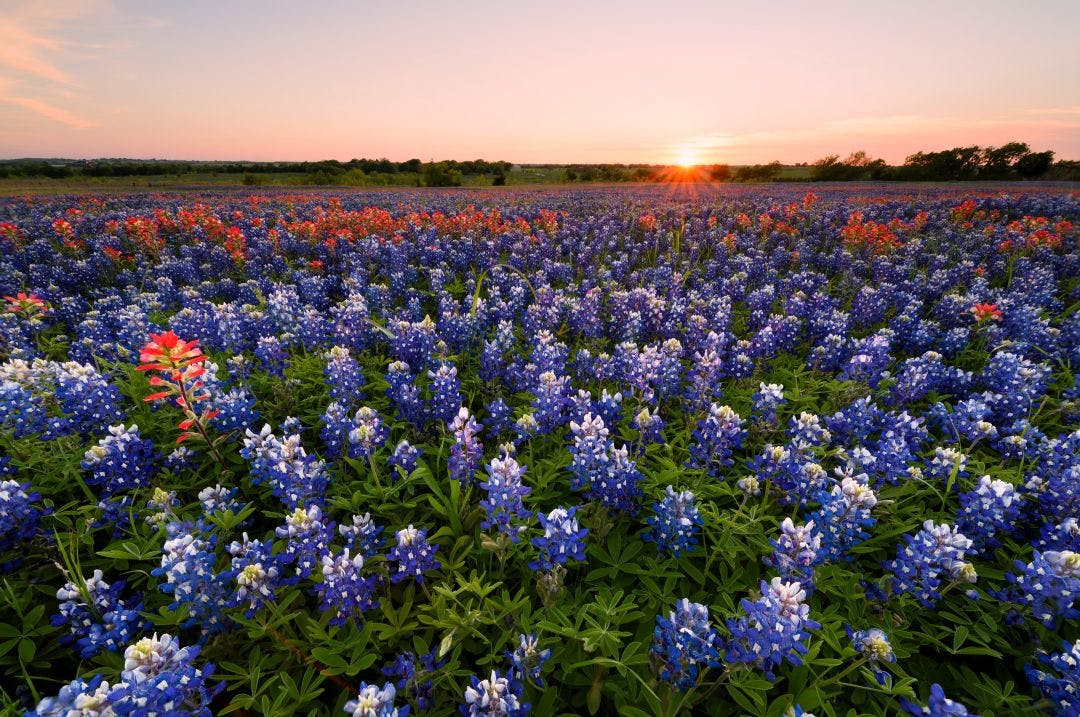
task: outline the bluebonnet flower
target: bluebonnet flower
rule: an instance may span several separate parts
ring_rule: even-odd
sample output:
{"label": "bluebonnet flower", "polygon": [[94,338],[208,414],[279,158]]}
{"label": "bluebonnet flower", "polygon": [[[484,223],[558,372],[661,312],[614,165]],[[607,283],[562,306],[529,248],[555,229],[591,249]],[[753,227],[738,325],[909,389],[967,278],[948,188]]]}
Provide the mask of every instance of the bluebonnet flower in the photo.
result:
{"label": "bluebonnet flower", "polygon": [[203,510],[208,515],[220,512],[231,511],[235,514],[239,513],[243,506],[236,498],[239,488],[225,488],[218,483],[214,486],[202,489],[197,496]]}
{"label": "bluebonnet flower", "polygon": [[67,644],[74,643],[81,658],[86,659],[106,651],[116,652],[147,626],[140,613],[144,606],[139,598],[122,598],[125,581],[117,581],[111,584],[104,581],[102,571],[98,568],[92,576],[79,584],[69,581],[56,592],[57,599],[61,601],[58,613],[52,617],[51,623],[54,627],[69,626],[70,634],[63,636],[61,642]]}
{"label": "bluebonnet flower", "polygon": [[387,553],[387,561],[390,565],[390,581],[395,584],[413,577],[419,585],[423,583],[424,573],[441,568],[441,563],[434,558],[439,546],[430,544],[426,537],[426,529],[417,529],[412,524],[396,533],[397,544]]}
{"label": "bluebonnet flower", "polygon": [[570,426],[573,437],[573,443],[569,450],[573,458],[570,466],[571,478],[571,489],[576,490],[585,489],[597,482],[605,471],[610,460],[609,453],[614,446],[608,438],[608,431],[601,417],[587,413],[581,423],[571,422]]}
{"label": "bluebonnet flower", "polygon": [[512,653],[507,653],[514,669],[520,678],[530,680],[540,687],[545,686],[542,676],[543,665],[550,659],[552,653],[550,649],[540,649],[538,642],[537,634],[533,632],[528,634],[519,634],[518,639],[518,644]]}
{"label": "bluebonnet flower", "polygon": [[225,393],[212,394],[208,406],[219,412],[212,419],[211,423],[218,431],[225,432],[246,429],[260,420],[260,413],[255,407],[255,398],[245,390],[240,388],[234,388]]}
{"label": "bluebonnet flower", "polygon": [[758,391],[753,394],[752,398],[753,412],[756,416],[758,421],[768,426],[776,425],[778,407],[786,402],[784,396],[784,386],[780,384],[767,384],[760,382]]}
{"label": "bluebonnet flower", "polygon": [[409,711],[408,707],[397,708],[394,704],[396,693],[395,686],[387,681],[380,690],[376,685],[369,685],[365,682],[360,682],[358,697],[345,703],[344,712],[355,717],[406,717]]}
{"label": "bluebonnet flower", "polygon": [[158,581],[159,589],[173,597],[169,610],[175,610],[185,604],[188,609],[188,617],[181,625],[186,628],[197,625],[206,633],[219,632],[228,626],[223,610],[228,606],[232,591],[227,574],[215,572],[217,557],[215,551],[218,537],[201,522],[190,524],[175,522],[166,526],[168,538],[164,544],[161,565],[150,572],[153,576],[165,578],[164,582]]}
{"label": "bluebonnet flower", "polygon": [[481,680],[474,675],[470,677],[470,685],[464,692],[465,703],[459,706],[459,712],[465,717],[523,717],[529,713],[531,704],[522,702],[523,684],[517,680],[512,672],[503,678],[497,670],[493,670],[489,678]]}
{"label": "bluebonnet flower", "polygon": [[443,423],[450,422],[462,406],[462,398],[460,390],[460,382],[457,376],[458,372],[456,367],[443,363],[438,369],[427,372],[430,382],[429,387],[431,392],[430,415],[435,421]]}
{"label": "bluebonnet flower", "polygon": [[234,541],[227,549],[232,556],[231,569],[226,575],[236,583],[236,589],[230,604],[237,606],[246,605],[245,618],[252,619],[266,603],[276,600],[276,587],[291,583],[282,576],[285,564],[282,555],[273,555],[273,542],[264,543],[258,540],[250,541],[246,533],[242,533],[242,541]]}
{"label": "bluebonnet flower", "polygon": [[278,430],[285,435],[299,434],[303,432],[304,427],[299,418],[291,415],[285,417],[278,426]]}
{"label": "bluebonnet flower", "polygon": [[878,683],[884,685],[888,674],[879,668],[876,663],[883,662],[894,663],[896,658],[885,632],[878,628],[871,628],[867,630],[854,631],[848,626],[844,626],[856,652],[867,659]]}
{"label": "bluebonnet flower", "polygon": [[617,392],[613,394],[609,393],[607,389],[602,389],[600,398],[596,401],[594,406],[596,414],[602,418],[605,426],[615,427],[619,424],[622,416],[622,409],[623,397],[622,393]]}
{"label": "bluebonnet flower", "polygon": [[113,701],[110,697],[114,690],[110,683],[103,680],[103,675],[99,674],[88,681],[78,678],[61,688],[56,696],[43,698],[34,710],[26,713],[26,717],[68,717],[73,714],[79,717],[107,717],[115,713]]}
{"label": "bluebonnet flower", "polygon": [[884,562],[884,567],[893,574],[891,585],[893,593],[898,595],[913,593],[922,605],[932,608],[941,596],[937,590],[943,574],[951,580],[959,582],[975,582],[974,568],[964,559],[973,542],[955,528],[946,524],[937,525],[931,520],[927,520],[922,529],[914,536],[907,534],[903,536],[905,545],[898,547],[896,559]]}
{"label": "bluebonnet flower", "polygon": [[323,428],[319,432],[324,445],[324,453],[330,460],[341,456],[349,434],[353,427],[353,422],[349,415],[345,405],[336,401],[331,401],[322,415]]}
{"label": "bluebonnet flower", "polygon": [[1000,594],[1001,598],[1030,608],[1032,617],[1047,627],[1053,629],[1063,620],[1074,620],[1080,617],[1080,611],[1073,606],[1080,593],[1080,554],[1069,550],[1041,552],[1035,549],[1031,562],[1025,565],[1022,561],[1015,561],[1016,572],[1006,573],[1006,579],[1011,585]]}
{"label": "bluebonnet flower", "polygon": [[957,478],[966,476],[966,466],[967,456],[958,450],[952,448],[937,446],[933,457],[927,460],[925,464],[925,473],[930,478],[943,481],[949,479],[955,470]]}
{"label": "bluebonnet flower", "polygon": [[424,418],[424,407],[420,397],[420,388],[414,384],[414,376],[408,363],[401,361],[394,361],[389,366],[385,378],[388,385],[386,393],[394,405],[400,417],[414,426],[419,426]]}
{"label": "bluebonnet flower", "polygon": [[1033,543],[1036,548],[1043,550],[1068,550],[1080,553],[1080,522],[1075,518],[1067,518],[1059,523],[1044,525],[1037,540]]}
{"label": "bluebonnet flower", "polygon": [[131,644],[125,651],[124,671],[120,674],[123,681],[108,697],[114,711],[122,717],[148,715],[168,715],[187,714],[199,717],[211,717],[209,706],[214,696],[224,688],[224,683],[208,684],[215,667],[208,663],[197,669],[192,663],[199,652],[199,647],[180,647],[178,641],[167,634],[155,635]]}
{"label": "bluebonnet flower", "polygon": [[796,526],[789,516],[781,523],[781,532],[779,537],[769,539],[774,549],[772,555],[764,559],[765,564],[778,570],[782,579],[789,580],[795,579],[807,589],[811,589],[813,585],[814,568],[820,561],[818,555],[821,550],[822,538],[820,531],[815,530],[815,523],[812,519],[804,525]]}
{"label": "bluebonnet flower", "polygon": [[381,672],[384,676],[398,678],[395,683],[396,689],[408,699],[415,700],[418,710],[425,710],[434,706],[434,687],[430,676],[446,664],[446,660],[437,660],[436,649],[418,656],[411,652],[405,652],[396,656],[394,662],[383,667]]}
{"label": "bluebonnet flower", "polygon": [[495,439],[508,429],[511,423],[510,418],[512,412],[501,396],[495,399],[488,404],[486,409],[487,413],[484,424],[488,437]]}
{"label": "bluebonnet flower", "polygon": [[307,578],[329,551],[329,544],[332,539],[335,526],[334,522],[324,523],[321,510],[318,505],[312,504],[305,507],[297,507],[287,515],[285,524],[276,528],[275,533],[277,537],[287,540],[285,549],[282,553],[287,564],[294,564],[296,575],[301,578]]}
{"label": "bluebonnet flower", "polygon": [[343,524],[338,526],[338,531],[346,541],[346,546],[355,553],[362,556],[366,559],[374,556],[381,547],[383,542],[381,535],[384,528],[376,524],[368,512],[362,516],[354,514],[350,524]]}
{"label": "bluebonnet flower", "polygon": [[650,655],[657,662],[660,679],[673,684],[684,692],[695,686],[700,670],[709,667],[718,667],[720,663],[720,636],[711,624],[708,607],[684,598],[676,603],[676,608],[666,616],[657,615]]}
{"label": "bluebonnet flower", "polygon": [[551,570],[557,565],[564,565],[571,558],[577,561],[585,561],[584,540],[589,531],[580,528],[576,517],[577,505],[570,508],[559,507],[546,514],[538,512],[537,517],[544,532],[544,536],[532,539],[532,545],[539,550],[538,558],[529,564],[530,569],[542,571]]}
{"label": "bluebonnet flower", "polygon": [[351,557],[349,548],[345,548],[340,554],[324,554],[321,559],[322,582],[317,585],[316,590],[320,598],[320,610],[333,612],[327,624],[343,627],[351,618],[359,630],[362,626],[362,616],[364,612],[378,607],[379,603],[372,598],[379,582],[377,576],[364,576],[362,572],[364,565],[364,556],[360,552]]}
{"label": "bluebonnet flower", "polygon": [[1073,644],[1063,643],[1063,651],[1052,655],[1042,652],[1037,653],[1037,658],[1050,672],[1032,664],[1025,665],[1025,672],[1030,682],[1037,687],[1045,699],[1049,700],[1058,714],[1070,716],[1080,714],[1080,639]]}
{"label": "bluebonnet flower", "polygon": [[288,355],[281,341],[276,337],[260,337],[257,342],[254,353],[259,368],[275,378],[284,378],[284,373],[289,364]]}
{"label": "bluebonnet flower", "polygon": [[475,474],[478,470],[483,459],[483,445],[480,439],[479,434],[481,427],[469,413],[465,407],[460,407],[453,421],[449,423],[447,427],[452,433],[455,440],[451,449],[448,465],[451,478],[461,483],[465,486],[472,486],[475,482]]}
{"label": "bluebonnet flower", "polygon": [[350,458],[367,460],[380,448],[384,445],[389,435],[389,430],[376,410],[365,406],[357,410],[353,418],[352,427],[349,431],[348,436],[349,447],[348,452]]}
{"label": "bluebonnet flower", "polygon": [[1017,519],[1020,513],[1023,497],[1016,491],[1014,486],[1004,481],[994,480],[987,475],[981,478],[976,489],[960,495],[960,507],[956,523],[957,529],[972,540],[972,550],[978,552],[998,547],[1001,543],[998,537],[1008,535],[1015,531]]}
{"label": "bluebonnet flower", "polygon": [[650,408],[644,408],[635,415],[632,425],[639,433],[639,441],[642,451],[647,444],[656,443],[660,444],[664,443],[663,431],[666,424],[659,414],[658,409],[654,409],[650,412]]}
{"label": "bluebonnet flower", "polygon": [[928,704],[923,707],[901,697],[900,703],[902,708],[915,717],[969,717],[978,717],[969,713],[965,706],[946,697],[940,685],[935,683],[931,687]]}
{"label": "bluebonnet flower", "polygon": [[[14,381],[5,379],[0,382],[0,428],[17,439],[41,433],[44,439],[48,439],[52,437],[47,413],[43,401],[27,388]],[[60,434],[67,433],[66,425]]]}
{"label": "bluebonnet flower", "polygon": [[563,425],[567,419],[567,408],[570,402],[569,395],[569,376],[558,376],[552,371],[546,371],[539,374],[537,385],[531,389],[534,394],[532,405],[535,409],[533,415],[538,427],[538,433],[544,435],[552,432]]}
{"label": "bluebonnet flower", "polygon": [[185,446],[178,446],[171,451],[165,458],[164,463],[164,467],[176,474],[192,465],[198,453]]}
{"label": "bluebonnet flower", "polygon": [[800,656],[807,653],[808,631],[818,629],[821,625],[809,618],[809,606],[803,603],[806,595],[799,582],[786,582],[777,576],[770,583],[760,582],[761,597],[753,602],[744,598],[741,605],[746,614],[737,618],[728,619],[726,623],[732,637],[725,645],[725,660],[730,663],[746,663],[759,668],[770,681],[775,680],[775,670],[785,661],[797,666],[803,664]]}
{"label": "bluebonnet flower", "polygon": [[[30,483],[20,483],[14,480],[0,480],[0,554],[40,535],[40,522],[42,517],[51,512],[40,505],[41,495],[33,491]],[[0,457],[0,477],[6,473],[5,468],[10,460],[6,457]]]}
{"label": "bluebonnet flower", "polygon": [[866,530],[877,522],[870,512],[877,505],[877,496],[867,484],[866,474],[854,476],[844,476],[839,485],[834,485],[830,492],[820,495],[821,507],[807,518],[814,524],[822,540],[816,552],[816,565],[850,558],[848,550],[870,537]]}
{"label": "bluebonnet flower", "polygon": [[512,456],[506,455],[501,458],[495,458],[486,466],[489,477],[487,481],[480,483],[480,487],[486,491],[488,496],[486,500],[480,500],[480,506],[486,511],[487,517],[481,524],[481,529],[487,530],[493,526],[516,543],[521,535],[528,527],[523,521],[532,515],[523,506],[523,498],[531,493],[531,489],[522,484],[522,477],[526,471],[525,467],[519,465]]}
{"label": "bluebonnet flower", "polygon": [[516,434],[515,445],[519,445],[524,442],[529,440],[536,435],[538,426],[536,421],[531,413],[526,413],[517,419],[514,424],[514,429]]}
{"label": "bluebonnet flower", "polygon": [[832,437],[828,429],[823,425],[819,416],[808,412],[801,412],[797,417],[793,417],[789,420],[788,433],[795,445],[819,446],[828,443]]}
{"label": "bluebonnet flower", "polygon": [[268,483],[273,493],[287,508],[292,509],[306,505],[322,503],[329,480],[325,464],[313,456],[307,454],[298,435],[291,435],[280,441],[272,432],[269,425],[264,425],[260,432],[246,431],[241,456],[249,461],[252,483],[256,485]]}
{"label": "bluebonnet flower", "polygon": [[[392,454],[387,460],[388,466],[392,468],[396,467],[400,469],[401,473],[404,477],[408,477],[416,468],[419,457],[423,454],[422,450],[412,445],[407,440],[402,439],[395,448]],[[391,472],[391,477],[395,473]]]}
{"label": "bluebonnet flower", "polygon": [[71,431],[86,436],[100,432],[108,426],[123,420],[125,411],[121,408],[122,396],[119,389],[98,373],[92,365],[78,363],[73,361],[53,366],[55,386],[52,392],[66,418],[66,423]]}
{"label": "bluebonnet flower", "polygon": [[694,494],[689,491],[677,491],[670,485],[665,488],[665,496],[660,502],[653,505],[654,515],[649,517],[646,522],[651,528],[640,535],[644,541],[654,542],[659,553],[667,553],[677,557],[683,553],[692,551],[698,542],[697,536],[700,530],[702,521],[694,501]]}
{"label": "bluebonnet flower", "polygon": [[722,467],[733,465],[732,455],[734,450],[740,447],[746,432],[743,426],[745,422],[729,407],[712,403],[707,417],[698,421],[692,436],[693,441],[690,446],[691,458],[687,466],[704,470],[710,477],[719,478]]}
{"label": "bluebonnet flower", "polygon": [[328,386],[331,399],[340,402],[345,405],[353,405],[363,398],[362,388],[365,382],[363,371],[358,361],[350,355],[348,347],[335,346],[324,354],[327,364],[324,370],[325,379]]}
{"label": "bluebonnet flower", "polygon": [[1046,382],[1050,374],[1049,366],[1037,364],[1020,355],[1006,351],[993,355],[983,370],[981,378],[988,391],[987,398],[995,422],[999,425],[1008,425],[1020,419],[1027,418],[1029,413],[1046,391]]}
{"label": "bluebonnet flower", "polygon": [[761,484],[758,478],[752,475],[748,475],[741,478],[736,481],[736,487],[746,495],[752,497],[761,495]]}
{"label": "bluebonnet flower", "polygon": [[152,441],[142,438],[136,424],[126,428],[123,424],[109,427],[109,435],[99,441],[97,445],[88,449],[81,464],[84,469],[91,471],[91,475],[85,480],[89,485],[100,486],[102,495],[108,497],[120,491],[147,486],[157,469],[155,463],[158,457]]}

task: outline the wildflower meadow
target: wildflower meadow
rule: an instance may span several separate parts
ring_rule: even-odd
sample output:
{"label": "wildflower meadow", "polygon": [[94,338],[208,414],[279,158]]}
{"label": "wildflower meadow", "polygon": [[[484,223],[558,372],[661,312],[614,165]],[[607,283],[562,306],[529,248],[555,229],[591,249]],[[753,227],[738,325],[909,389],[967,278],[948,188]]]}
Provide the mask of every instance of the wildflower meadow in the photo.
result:
{"label": "wildflower meadow", "polygon": [[0,199],[0,705],[7,713],[44,716],[349,715],[356,717],[578,715],[1080,715],[1080,387],[1080,194],[1015,184],[992,187],[646,187],[545,190],[205,193]]}

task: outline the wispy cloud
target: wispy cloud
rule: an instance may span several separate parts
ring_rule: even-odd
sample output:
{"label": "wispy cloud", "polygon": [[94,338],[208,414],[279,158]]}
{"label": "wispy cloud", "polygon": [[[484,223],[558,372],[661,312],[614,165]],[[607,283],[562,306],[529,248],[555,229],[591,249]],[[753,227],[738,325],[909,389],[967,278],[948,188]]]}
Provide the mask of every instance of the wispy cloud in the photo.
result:
{"label": "wispy cloud", "polygon": [[84,129],[98,126],[97,123],[81,117],[65,109],[53,106],[43,101],[34,98],[6,95],[0,95],[0,103],[8,104],[21,107],[44,117],[78,129]]}

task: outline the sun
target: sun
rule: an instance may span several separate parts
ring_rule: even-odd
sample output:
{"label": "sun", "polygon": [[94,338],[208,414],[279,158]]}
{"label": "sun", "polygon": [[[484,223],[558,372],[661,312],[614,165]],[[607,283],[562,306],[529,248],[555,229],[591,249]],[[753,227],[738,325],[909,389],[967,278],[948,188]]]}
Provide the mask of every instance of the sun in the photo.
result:
{"label": "sun", "polygon": [[684,169],[689,169],[700,164],[700,155],[696,150],[688,148],[684,148],[677,151],[675,158],[675,164]]}

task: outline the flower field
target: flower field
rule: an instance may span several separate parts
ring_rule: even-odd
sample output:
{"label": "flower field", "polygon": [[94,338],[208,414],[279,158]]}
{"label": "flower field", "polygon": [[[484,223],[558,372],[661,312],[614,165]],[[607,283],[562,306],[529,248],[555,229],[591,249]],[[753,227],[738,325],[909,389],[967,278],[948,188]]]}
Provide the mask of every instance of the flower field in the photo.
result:
{"label": "flower field", "polygon": [[1080,194],[1059,189],[817,188],[782,186],[674,192],[671,188],[512,192],[235,193],[0,199],[0,697],[8,713],[42,715],[631,715],[1080,715],[1080,387]]}

